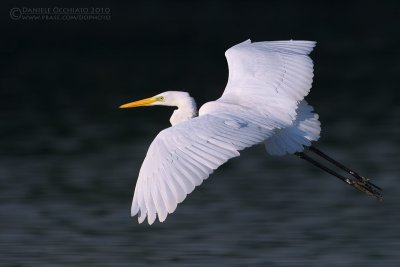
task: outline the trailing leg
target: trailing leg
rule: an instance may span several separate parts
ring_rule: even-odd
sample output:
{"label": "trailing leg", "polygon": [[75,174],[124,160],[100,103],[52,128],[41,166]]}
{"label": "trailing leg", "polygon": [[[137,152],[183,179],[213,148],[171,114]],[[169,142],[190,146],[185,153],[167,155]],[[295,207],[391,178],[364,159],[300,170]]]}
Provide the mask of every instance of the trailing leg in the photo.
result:
{"label": "trailing leg", "polygon": [[302,159],[306,160],[315,166],[334,176],[339,179],[348,184],[352,186],[358,190],[376,198],[381,201],[384,199],[381,193],[382,190],[380,188],[373,184],[367,179],[359,175],[345,166],[339,163],[313,147],[313,152],[342,169],[346,171],[350,174],[354,176],[356,179],[351,178],[347,178],[312,158],[303,152],[296,152],[295,155]]}

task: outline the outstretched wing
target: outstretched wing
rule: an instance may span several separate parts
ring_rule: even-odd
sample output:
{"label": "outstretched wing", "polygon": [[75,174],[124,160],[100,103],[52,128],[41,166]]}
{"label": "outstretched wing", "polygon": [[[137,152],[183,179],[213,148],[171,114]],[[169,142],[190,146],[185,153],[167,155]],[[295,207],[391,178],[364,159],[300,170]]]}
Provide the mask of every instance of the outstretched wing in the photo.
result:
{"label": "outstretched wing", "polygon": [[192,119],[161,131],[150,146],[140,171],[135,190],[131,211],[132,216],[138,214],[139,223],[143,222],[147,215],[149,225],[153,223],[157,214],[160,221],[164,221],[168,213],[172,213],[180,202],[209,176],[212,172],[229,159],[240,155],[238,151],[261,142],[271,135],[272,131],[243,119],[240,113],[225,108],[226,113],[217,112]]}
{"label": "outstretched wing", "polygon": [[251,43],[251,41],[247,40],[228,49],[225,54],[228,62],[229,70],[229,78],[224,92],[219,101],[233,103],[255,109],[260,113],[282,123],[282,127],[289,126],[296,117],[296,111],[298,103],[309,93],[312,84],[313,76],[313,63],[308,55],[316,44],[312,41],[280,41],[258,42]]}

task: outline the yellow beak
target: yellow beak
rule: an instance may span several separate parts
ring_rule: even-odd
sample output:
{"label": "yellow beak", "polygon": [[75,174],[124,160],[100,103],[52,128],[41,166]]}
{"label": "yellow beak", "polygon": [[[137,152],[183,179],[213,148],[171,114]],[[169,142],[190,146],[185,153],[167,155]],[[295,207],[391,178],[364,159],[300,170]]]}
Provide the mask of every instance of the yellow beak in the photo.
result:
{"label": "yellow beak", "polygon": [[152,98],[148,98],[137,101],[132,102],[124,104],[118,107],[121,108],[130,108],[142,106],[147,106],[157,101],[156,97],[150,97]]}

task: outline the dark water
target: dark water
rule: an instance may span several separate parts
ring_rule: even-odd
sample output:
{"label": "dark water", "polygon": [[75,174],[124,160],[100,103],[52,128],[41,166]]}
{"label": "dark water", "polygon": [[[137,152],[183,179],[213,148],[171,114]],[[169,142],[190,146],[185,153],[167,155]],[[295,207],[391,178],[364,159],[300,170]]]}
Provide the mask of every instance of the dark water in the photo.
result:
{"label": "dark water", "polygon": [[[107,22],[15,22],[6,17],[0,18],[7,42],[2,43],[0,114],[0,266],[366,266],[400,266],[400,190],[398,186],[400,167],[400,114],[398,84],[400,69],[397,45],[399,38],[397,6],[361,2],[335,6],[301,5],[288,2],[165,4],[151,2],[122,7],[104,3],[100,5],[112,9],[112,20]],[[364,174],[384,189],[385,202],[379,203],[293,156],[277,157],[266,156],[262,146],[251,148],[219,169],[189,196],[164,223],[137,225],[137,218],[130,218],[130,206],[137,175],[148,146],[157,133],[168,125],[171,108],[160,108],[119,111],[116,107],[122,103],[168,90],[188,90],[201,103],[219,97],[225,84],[227,72],[223,54],[226,48],[249,37],[259,40],[274,39],[313,39],[319,42],[313,57],[316,67],[316,76],[309,100],[320,114],[323,130],[319,147],[340,161]],[[7,11],[15,4],[3,8]]]}
{"label": "dark water", "polygon": [[[386,134],[380,129],[373,131],[359,127],[349,139],[357,140],[356,144],[342,143],[337,145],[321,146],[337,158],[369,175],[385,190],[385,201],[381,203],[359,193],[339,181],[290,156],[281,158],[265,157],[263,147],[257,147],[244,152],[241,157],[233,160],[217,171],[188,197],[163,224],[156,223],[152,226],[137,224],[136,220],[129,217],[129,207],[136,175],[150,139],[130,139],[123,143],[109,142],[94,151],[62,153],[43,153],[39,155],[17,156],[2,158],[1,173],[2,178],[0,211],[2,215],[0,241],[3,266],[200,266],[208,265],[235,266],[351,266],[398,266],[399,261],[400,233],[398,206],[400,202],[397,184],[400,156],[397,143],[392,140],[382,140],[375,138]],[[77,137],[69,140],[54,140],[53,145],[59,147],[84,146]],[[325,127],[331,130],[328,136],[335,136],[334,128],[340,128],[341,122]],[[24,145],[37,142],[35,138]]]}

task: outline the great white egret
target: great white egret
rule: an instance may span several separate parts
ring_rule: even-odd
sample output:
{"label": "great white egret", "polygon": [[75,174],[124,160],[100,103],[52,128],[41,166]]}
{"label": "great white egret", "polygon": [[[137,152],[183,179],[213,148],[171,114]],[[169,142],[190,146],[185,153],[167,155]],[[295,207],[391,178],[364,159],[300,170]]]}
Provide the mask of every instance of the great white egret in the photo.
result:
{"label": "great white egret", "polygon": [[[312,146],[310,142],[319,140],[320,126],[318,116],[304,99],[310,90],[313,78],[313,62],[308,55],[313,49],[316,43],[312,41],[282,41],[252,42],[248,40],[229,48],[225,53],[229,69],[229,77],[225,90],[219,99],[204,104],[200,109],[197,116],[197,108],[194,99],[186,92],[168,91],[149,98],[121,105],[120,108],[160,105],[177,107],[170,118],[172,126],[160,132],[151,144],[141,167],[134,194],[131,210],[132,217],[138,214],[138,220],[141,224],[147,216],[149,225],[153,223],[157,216],[162,223],[169,213],[173,213],[180,202],[217,168],[231,158],[239,156],[239,150],[264,142],[268,154],[274,155],[295,154],[335,176],[355,188],[381,200],[381,189],[371,183],[367,179],[339,163]],[[307,155],[305,151],[312,152],[342,169],[354,177],[346,178]]]}

